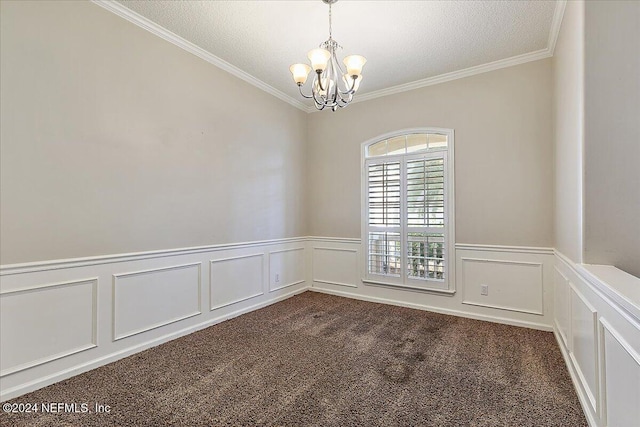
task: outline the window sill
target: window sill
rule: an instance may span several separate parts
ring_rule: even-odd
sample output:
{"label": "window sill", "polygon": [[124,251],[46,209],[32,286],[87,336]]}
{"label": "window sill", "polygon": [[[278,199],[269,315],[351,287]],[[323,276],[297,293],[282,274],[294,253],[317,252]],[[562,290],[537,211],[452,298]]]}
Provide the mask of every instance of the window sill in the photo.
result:
{"label": "window sill", "polygon": [[380,286],[394,288],[404,289],[429,293],[439,294],[449,296],[453,296],[457,291],[449,289],[428,288],[394,283],[378,281],[364,278],[361,278],[362,282],[366,285]]}

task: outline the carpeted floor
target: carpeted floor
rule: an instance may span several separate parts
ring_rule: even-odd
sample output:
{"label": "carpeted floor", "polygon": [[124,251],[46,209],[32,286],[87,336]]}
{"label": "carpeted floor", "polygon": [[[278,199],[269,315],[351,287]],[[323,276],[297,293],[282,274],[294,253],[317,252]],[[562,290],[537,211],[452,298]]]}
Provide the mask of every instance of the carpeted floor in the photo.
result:
{"label": "carpeted floor", "polygon": [[578,427],[587,425],[554,337],[550,333],[308,292],[148,350],[18,398],[11,402],[88,402],[92,410],[95,402],[111,406],[111,413],[0,414],[0,424],[15,426],[238,426],[265,425],[290,426],[549,426]]}

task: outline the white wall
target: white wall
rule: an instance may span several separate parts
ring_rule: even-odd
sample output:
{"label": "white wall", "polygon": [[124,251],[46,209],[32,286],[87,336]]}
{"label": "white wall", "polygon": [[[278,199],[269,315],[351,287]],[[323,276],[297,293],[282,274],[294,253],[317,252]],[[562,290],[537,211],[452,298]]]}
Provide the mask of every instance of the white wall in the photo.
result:
{"label": "white wall", "polygon": [[259,240],[306,235],[305,206],[306,114],[92,3],[84,1],[2,1],[1,6],[1,73],[0,256],[3,264]]}
{"label": "white wall", "polygon": [[553,72],[555,163],[555,248],[575,262],[582,262],[583,199],[583,167],[584,115],[584,1],[571,1],[567,3],[552,62]]}
{"label": "white wall", "polygon": [[640,147],[640,1],[587,1],[585,14],[585,201],[585,262],[592,264],[609,264],[640,277]]}

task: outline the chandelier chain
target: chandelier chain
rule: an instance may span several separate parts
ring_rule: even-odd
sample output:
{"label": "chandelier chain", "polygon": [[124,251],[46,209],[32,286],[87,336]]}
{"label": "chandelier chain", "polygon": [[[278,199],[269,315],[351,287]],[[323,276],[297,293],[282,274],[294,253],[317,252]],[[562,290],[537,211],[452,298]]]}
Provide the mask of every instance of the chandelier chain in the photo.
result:
{"label": "chandelier chain", "polygon": [[332,36],[332,6],[330,2],[329,7],[329,37],[331,40]]}

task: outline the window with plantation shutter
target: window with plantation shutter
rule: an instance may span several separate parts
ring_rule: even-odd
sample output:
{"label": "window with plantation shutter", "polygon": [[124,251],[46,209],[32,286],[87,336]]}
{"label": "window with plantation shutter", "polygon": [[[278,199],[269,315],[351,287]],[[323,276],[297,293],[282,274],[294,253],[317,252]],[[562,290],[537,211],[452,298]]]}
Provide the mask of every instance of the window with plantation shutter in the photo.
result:
{"label": "window with plantation shutter", "polygon": [[393,135],[364,146],[363,195],[364,206],[363,243],[366,260],[365,282],[453,292],[453,281],[448,279],[451,273],[452,236],[453,196],[451,161],[453,149],[453,131],[439,129],[435,130],[414,131]]}

